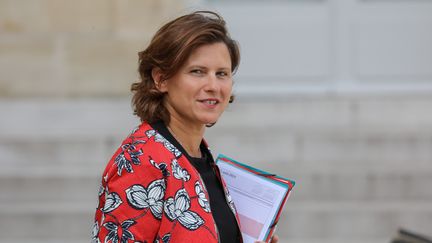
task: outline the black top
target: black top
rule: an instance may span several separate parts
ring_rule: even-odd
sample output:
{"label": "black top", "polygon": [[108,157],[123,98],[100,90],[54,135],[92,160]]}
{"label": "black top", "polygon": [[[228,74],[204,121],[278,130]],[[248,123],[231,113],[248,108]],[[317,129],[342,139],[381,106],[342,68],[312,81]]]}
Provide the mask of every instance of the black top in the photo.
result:
{"label": "black top", "polygon": [[202,153],[202,157],[200,158],[191,157],[169,131],[163,122],[160,121],[149,124],[155,129],[166,139],[170,142],[182,152],[197,170],[201,176],[208,192],[209,196],[211,211],[219,232],[220,242],[225,243],[230,243],[241,242],[241,236],[235,216],[231,210],[225,198],[225,193],[213,167],[215,163],[211,154],[205,144],[202,141],[200,147]]}

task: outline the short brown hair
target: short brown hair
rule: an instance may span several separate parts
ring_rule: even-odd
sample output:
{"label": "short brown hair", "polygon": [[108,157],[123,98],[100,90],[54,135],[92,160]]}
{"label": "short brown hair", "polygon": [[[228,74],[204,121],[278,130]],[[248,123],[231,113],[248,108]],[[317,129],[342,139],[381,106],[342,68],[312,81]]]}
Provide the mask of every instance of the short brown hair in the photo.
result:
{"label": "short brown hair", "polygon": [[[226,28],[225,22],[221,16],[216,13],[209,11],[197,11],[183,16],[182,16],[166,24],[158,30],[147,48],[143,51],[139,53],[139,67],[140,81],[132,84],[131,89],[133,93],[132,103],[134,114],[140,117],[141,121],[152,122],[162,120],[168,125],[170,121],[170,115],[163,102],[164,94],[158,90],[152,76],[152,69],[159,68],[163,75],[163,79],[168,79],[175,75],[185,63],[194,50],[203,45],[216,43],[220,42],[225,44],[228,48],[231,60],[231,69],[233,74],[239,65],[240,57],[238,44],[230,36]],[[234,96],[230,96],[231,103]]]}

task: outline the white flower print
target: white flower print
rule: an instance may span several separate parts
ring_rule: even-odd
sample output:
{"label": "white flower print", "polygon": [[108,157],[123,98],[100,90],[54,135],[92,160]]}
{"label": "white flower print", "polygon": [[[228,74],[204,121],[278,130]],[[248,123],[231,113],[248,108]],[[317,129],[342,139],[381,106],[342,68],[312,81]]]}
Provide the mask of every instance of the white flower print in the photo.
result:
{"label": "white flower print", "polygon": [[95,243],[100,243],[100,240],[98,238],[99,230],[99,226],[97,221],[96,221],[93,226],[92,231],[92,241],[90,242]]}
{"label": "white flower print", "polygon": [[148,138],[154,137],[154,141],[160,143],[162,143],[166,149],[170,151],[176,158],[179,158],[181,156],[181,152],[173,145],[161,135],[154,130],[149,130],[145,132]]}
{"label": "white flower print", "polygon": [[118,227],[115,223],[111,222],[108,222],[103,224],[103,226],[109,230],[109,232],[106,236],[104,242],[107,243],[110,241],[113,243],[118,243],[119,239],[117,231],[118,231]]}
{"label": "white flower print", "polygon": [[169,243],[171,235],[169,232],[168,234],[165,234],[161,239],[159,235],[157,239],[155,239],[154,243]]}
{"label": "white flower print", "polygon": [[167,170],[167,166],[166,163],[163,162],[157,163],[149,156],[149,162],[156,168],[160,170],[161,170],[162,173],[164,177],[170,176],[170,172]]}
{"label": "white flower print", "polygon": [[185,181],[189,181],[190,179],[190,175],[187,170],[182,168],[178,163],[176,159],[173,159],[171,163],[172,171],[175,178],[181,180]]}
{"label": "white flower print", "polygon": [[164,180],[160,179],[161,180],[156,180],[149,184],[147,189],[140,185],[134,185],[127,189],[126,188],[126,193],[128,202],[133,208],[138,209],[142,209],[149,208],[152,213],[156,218],[161,219],[163,210],[163,198],[165,194],[165,190],[166,188]]}
{"label": "white flower print", "polygon": [[102,183],[99,184],[99,188],[98,195],[99,197],[102,196],[105,191],[105,189],[102,184]]}
{"label": "white flower print", "polygon": [[154,129],[152,129],[145,132],[145,134],[146,134],[148,138],[150,138],[154,136],[155,136],[156,132]]}
{"label": "white flower print", "polygon": [[133,135],[137,130],[138,132],[139,126],[138,126],[133,129],[132,130],[129,135],[129,136]]}
{"label": "white flower print", "polygon": [[134,241],[134,235],[128,230],[129,228],[130,227],[136,223],[134,220],[129,219],[122,222],[120,226],[122,230],[122,234],[121,238],[119,239],[118,230],[119,227],[113,222],[108,222],[103,224],[104,227],[109,230],[109,232],[105,238],[104,242],[107,243],[110,241],[113,243],[119,243],[119,241],[120,240],[120,243],[128,243],[129,239]]}
{"label": "white flower print", "polygon": [[196,181],[195,186],[195,191],[198,197],[198,201],[200,205],[203,209],[206,212],[210,212],[210,205],[208,200],[205,195],[204,191],[199,181]]}
{"label": "white flower print", "polygon": [[120,197],[116,192],[111,192],[113,193],[106,193],[106,198],[104,208],[100,210],[105,213],[108,213],[114,210],[118,207],[119,207],[122,202],[121,198]]}
{"label": "white flower print", "polygon": [[118,168],[118,175],[120,176],[124,168],[129,174],[133,172],[132,164],[136,165],[140,165],[141,161],[140,163],[139,157],[144,154],[143,153],[141,149],[136,149],[136,145],[141,143],[145,143],[145,141],[141,140],[137,140],[132,143],[127,143],[121,146],[122,150],[117,156],[114,161]]}
{"label": "white flower print", "polygon": [[225,191],[226,199],[232,212],[236,215],[237,213],[236,214],[236,209],[233,201],[227,188],[225,188]]}
{"label": "white flower print", "polygon": [[177,220],[181,225],[190,230],[197,230],[200,226],[204,224],[204,220],[195,212],[189,210],[191,204],[189,196],[184,188],[176,192],[175,198],[170,197],[166,200],[164,210],[168,218],[172,221]]}

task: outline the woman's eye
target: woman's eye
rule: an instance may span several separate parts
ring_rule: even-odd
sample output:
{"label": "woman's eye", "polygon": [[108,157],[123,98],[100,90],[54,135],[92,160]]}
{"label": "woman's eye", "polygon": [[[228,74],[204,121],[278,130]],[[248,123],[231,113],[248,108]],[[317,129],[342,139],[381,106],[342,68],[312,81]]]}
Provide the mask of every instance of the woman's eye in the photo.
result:
{"label": "woman's eye", "polygon": [[221,77],[225,77],[229,75],[225,72],[219,72],[218,71],[217,76]]}
{"label": "woman's eye", "polygon": [[199,69],[194,69],[190,71],[192,72],[190,73],[199,74],[203,74],[203,71]]}

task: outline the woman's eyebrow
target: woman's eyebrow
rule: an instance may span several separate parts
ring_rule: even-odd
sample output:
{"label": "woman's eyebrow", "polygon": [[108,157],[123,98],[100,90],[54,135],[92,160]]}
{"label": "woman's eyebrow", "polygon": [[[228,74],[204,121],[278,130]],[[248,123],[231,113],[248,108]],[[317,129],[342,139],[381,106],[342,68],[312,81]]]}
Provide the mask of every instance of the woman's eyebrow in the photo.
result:
{"label": "woman's eyebrow", "polygon": [[207,69],[207,67],[200,65],[196,65],[192,64],[188,66],[190,68],[194,68]]}
{"label": "woman's eyebrow", "polygon": [[[209,69],[207,66],[197,65],[191,64],[185,67],[188,69],[190,69],[197,68],[206,70]],[[222,71],[231,71],[231,67],[227,67],[229,66],[225,67],[220,67],[215,70]]]}

